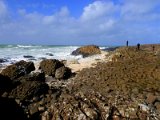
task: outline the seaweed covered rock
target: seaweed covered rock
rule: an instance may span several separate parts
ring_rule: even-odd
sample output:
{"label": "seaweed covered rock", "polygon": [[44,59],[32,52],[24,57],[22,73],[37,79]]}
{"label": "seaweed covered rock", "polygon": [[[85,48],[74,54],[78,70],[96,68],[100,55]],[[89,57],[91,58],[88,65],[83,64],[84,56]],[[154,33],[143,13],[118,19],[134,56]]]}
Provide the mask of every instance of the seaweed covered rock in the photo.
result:
{"label": "seaweed covered rock", "polygon": [[23,61],[20,61],[14,64],[9,66],[4,69],[3,70],[1,73],[2,75],[7,76],[12,80],[17,78],[26,74],[28,74],[32,71],[36,69],[35,68],[33,62],[28,62],[21,60]]}
{"label": "seaweed covered rock", "polygon": [[54,59],[45,59],[47,60],[43,60],[40,64],[40,69],[42,69],[42,70],[45,74],[49,76],[53,76],[54,78],[56,69],[61,67],[65,65],[64,64],[58,60]]}
{"label": "seaweed covered rock", "polygon": [[55,73],[55,78],[60,79],[66,79],[70,77],[71,75],[71,69],[67,67],[63,66],[59,68],[58,68]]}
{"label": "seaweed covered rock", "polygon": [[76,55],[83,55],[81,56],[86,57],[97,54],[100,54],[101,52],[99,47],[94,45],[87,45],[89,46],[84,46],[79,48],[72,52],[72,55],[78,56]]}

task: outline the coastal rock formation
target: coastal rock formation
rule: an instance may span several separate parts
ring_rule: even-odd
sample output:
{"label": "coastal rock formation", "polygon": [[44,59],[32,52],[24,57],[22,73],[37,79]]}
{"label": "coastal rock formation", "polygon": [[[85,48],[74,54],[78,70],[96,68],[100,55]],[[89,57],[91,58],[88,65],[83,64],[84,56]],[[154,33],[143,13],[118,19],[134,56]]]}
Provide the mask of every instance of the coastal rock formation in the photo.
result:
{"label": "coastal rock formation", "polygon": [[28,62],[21,60],[23,61],[20,61],[14,64],[9,66],[6,68],[2,70],[1,74],[5,76],[7,76],[12,80],[24,75],[28,74],[32,71],[36,69],[35,68],[33,62]]}
{"label": "coastal rock formation", "polygon": [[67,67],[63,66],[57,69],[56,70],[55,74],[55,78],[60,79],[68,79],[71,75],[71,69]]}
{"label": "coastal rock formation", "polygon": [[16,99],[20,99],[22,101],[30,99],[34,97],[39,96],[46,93],[48,90],[48,86],[47,84],[43,82],[33,81],[27,81],[25,82],[24,82],[19,85],[14,89],[10,92],[9,97],[16,98]]}
{"label": "coastal rock formation", "polygon": [[[50,82],[44,83],[44,73],[32,73],[15,79],[20,83],[6,95],[2,95],[3,98],[8,99],[13,98],[21,109],[22,109],[22,113],[19,113],[19,115],[23,115],[24,110],[24,118],[27,114],[29,120],[62,120],[120,120],[160,120],[160,73],[160,56],[155,55],[153,51],[148,50],[146,46],[144,50],[142,45],[140,50],[136,50],[136,47],[122,47],[115,50],[110,53],[110,54],[114,60],[107,62],[99,63],[94,67],[90,68],[86,68],[75,75],[77,76],[64,80],[56,80],[63,78],[65,74],[67,68],[63,65],[59,67],[54,69],[54,73],[55,79],[51,76],[47,76]],[[48,63],[47,68],[52,70],[49,65]],[[1,107],[1,98],[0,96],[0,109]],[[12,108],[16,111],[15,107]],[[0,76],[3,79],[4,76]],[[48,62],[52,64],[52,62]]]}
{"label": "coastal rock formation", "polygon": [[34,81],[45,82],[45,74],[40,72],[34,72],[36,73],[31,73],[27,75],[21,77],[16,80],[22,82],[30,81]]}
{"label": "coastal rock formation", "polygon": [[94,119],[103,120],[131,120],[135,119],[144,120],[160,119],[160,111],[159,107],[160,103],[160,96],[159,91],[160,81],[159,70],[160,72],[159,56],[154,56],[153,52],[144,50],[136,51],[136,47],[132,47],[128,48],[119,48],[111,54],[118,60],[105,63],[98,63],[96,67],[92,68],[84,69],[80,72],[63,88],[61,93],[56,102],[52,103],[52,105],[42,114],[42,118],[55,119],[80,119],[89,120],[87,119],[96,120]]}
{"label": "coastal rock formation", "polygon": [[77,55],[75,56],[79,55],[83,55],[81,56],[86,57],[97,54],[100,54],[101,52],[98,46],[92,45],[87,45],[89,46],[84,46],[79,48],[72,52],[72,55]]}
{"label": "coastal rock formation", "polygon": [[40,69],[42,69],[42,70],[45,74],[49,76],[53,76],[54,78],[56,70],[56,69],[61,67],[65,65],[64,64],[58,60],[54,59],[45,59],[47,60],[43,60],[40,64]]}

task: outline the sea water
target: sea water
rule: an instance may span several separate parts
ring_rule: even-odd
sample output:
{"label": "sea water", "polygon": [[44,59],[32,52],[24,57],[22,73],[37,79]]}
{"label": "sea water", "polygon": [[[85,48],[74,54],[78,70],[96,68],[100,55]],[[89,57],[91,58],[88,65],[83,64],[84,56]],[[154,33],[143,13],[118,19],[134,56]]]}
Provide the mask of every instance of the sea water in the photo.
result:
{"label": "sea water", "polygon": [[[74,56],[70,54],[75,50],[81,46],[61,46],[43,45],[0,45],[0,59],[4,61],[0,63],[1,66],[5,66],[9,64],[12,64],[18,61],[23,60],[28,61],[32,61],[34,62],[39,61],[43,59],[53,59],[64,60],[77,59],[81,59],[82,57],[81,55],[77,56]],[[105,47],[100,47],[101,49]]]}

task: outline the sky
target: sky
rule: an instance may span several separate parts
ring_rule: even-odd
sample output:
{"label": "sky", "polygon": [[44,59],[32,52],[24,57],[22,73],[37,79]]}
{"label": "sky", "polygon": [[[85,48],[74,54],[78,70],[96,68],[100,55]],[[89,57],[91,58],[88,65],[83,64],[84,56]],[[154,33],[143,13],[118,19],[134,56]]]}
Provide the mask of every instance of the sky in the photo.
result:
{"label": "sky", "polygon": [[86,45],[90,44],[103,45],[124,45],[127,40],[129,41],[129,44],[134,45],[138,43],[143,44],[160,43],[160,0],[0,0],[0,44],[33,44],[56,45]]}

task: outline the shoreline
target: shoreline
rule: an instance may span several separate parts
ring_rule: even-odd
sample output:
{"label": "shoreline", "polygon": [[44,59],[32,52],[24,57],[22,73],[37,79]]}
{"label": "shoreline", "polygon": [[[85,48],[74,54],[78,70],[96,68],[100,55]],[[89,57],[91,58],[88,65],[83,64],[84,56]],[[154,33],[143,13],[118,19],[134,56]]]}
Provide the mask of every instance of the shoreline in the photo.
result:
{"label": "shoreline", "polygon": [[[15,74],[16,70],[14,69],[11,71],[6,71],[6,73],[1,75],[2,83],[3,84],[3,80],[8,80],[8,84],[4,82],[7,88],[3,90],[1,94],[1,99],[2,101],[6,99],[9,100],[12,96],[15,103],[21,108],[22,112],[25,111],[25,115],[29,116],[29,118],[35,117],[34,115],[39,114],[36,117],[45,118],[47,119],[49,115],[52,115],[50,119],[56,119],[60,116],[63,118],[72,118],[79,119],[83,118],[85,119],[89,118],[102,120],[105,119],[117,118],[118,119],[140,119],[145,118],[149,119],[151,115],[156,117],[154,118],[160,118],[160,113],[159,115],[160,107],[160,75],[159,77],[160,65],[159,61],[160,55],[156,53],[160,52],[158,47],[155,52],[151,49],[141,47],[141,49],[137,51],[136,47],[123,47],[119,48],[112,52],[108,52],[102,51],[102,54],[92,56],[80,59],[75,59],[68,61],[54,61],[50,60],[44,61],[46,63],[40,65],[38,62],[34,63],[37,72],[39,65],[45,73],[31,73],[33,69],[33,65],[21,62],[31,74],[19,76],[16,80],[12,74]],[[76,74],[69,72],[60,78],[56,76],[64,73],[67,67],[71,68]],[[59,64],[58,66],[65,69],[61,69],[57,68],[55,64]],[[7,73],[10,78],[9,80],[5,76]],[[64,77],[65,75],[69,77],[66,80]],[[61,66],[62,62],[67,63]],[[109,111],[113,111],[114,115]],[[5,104],[9,104],[6,101]],[[20,70],[18,73],[23,71]],[[4,104],[4,109],[6,106]],[[27,65],[31,65],[30,67]]]}
{"label": "shoreline", "polygon": [[[109,52],[101,50],[101,54],[99,54],[91,56],[85,58],[81,58],[77,59],[75,58],[66,60],[66,67],[69,67],[72,71],[73,72],[77,73],[78,72],[82,70],[84,68],[88,68],[96,66],[97,63],[100,62],[108,62],[107,57],[106,57],[109,53]],[[35,66],[35,72],[40,70],[38,70],[38,69],[41,61],[43,60],[38,60],[40,61],[35,61],[33,62]],[[0,72],[1,74],[2,70],[8,66],[10,65],[5,65],[7,66],[2,66],[4,67],[0,68]]]}
{"label": "shoreline", "polygon": [[108,62],[107,57],[106,57],[109,53],[110,52],[102,51],[101,50],[101,54],[99,54],[91,56],[84,58],[78,59],[68,60],[66,64],[66,66],[70,68],[72,71],[73,72],[77,73],[78,72],[85,68],[88,68],[95,67],[98,62]]}

